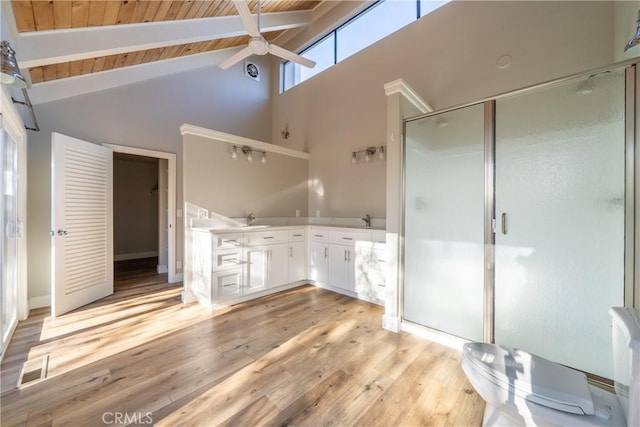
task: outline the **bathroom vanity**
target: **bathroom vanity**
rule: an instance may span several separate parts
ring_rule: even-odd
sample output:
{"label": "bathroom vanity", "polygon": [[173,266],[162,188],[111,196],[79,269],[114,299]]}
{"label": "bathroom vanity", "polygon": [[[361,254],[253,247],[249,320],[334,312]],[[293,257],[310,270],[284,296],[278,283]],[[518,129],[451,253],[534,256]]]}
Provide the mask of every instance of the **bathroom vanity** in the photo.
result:
{"label": "bathroom vanity", "polygon": [[340,293],[379,304],[384,304],[385,294],[385,230],[379,230],[324,226],[264,226],[242,227],[191,227],[191,246],[186,287],[190,289],[201,304],[211,309],[223,307],[309,283]]}

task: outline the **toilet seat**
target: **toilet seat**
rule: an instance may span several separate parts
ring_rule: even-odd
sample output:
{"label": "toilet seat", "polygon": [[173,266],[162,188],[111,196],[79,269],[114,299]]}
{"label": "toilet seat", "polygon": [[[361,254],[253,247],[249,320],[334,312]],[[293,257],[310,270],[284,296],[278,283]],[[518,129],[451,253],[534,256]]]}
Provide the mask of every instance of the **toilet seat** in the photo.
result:
{"label": "toilet seat", "polygon": [[468,343],[463,346],[463,359],[462,364],[465,372],[472,372],[493,384],[496,389],[495,397],[503,402],[492,402],[493,405],[506,404],[513,400],[517,397],[552,409],[579,415],[594,415],[596,411],[585,374],[552,362],[538,356],[519,350],[494,344],[482,343]]}

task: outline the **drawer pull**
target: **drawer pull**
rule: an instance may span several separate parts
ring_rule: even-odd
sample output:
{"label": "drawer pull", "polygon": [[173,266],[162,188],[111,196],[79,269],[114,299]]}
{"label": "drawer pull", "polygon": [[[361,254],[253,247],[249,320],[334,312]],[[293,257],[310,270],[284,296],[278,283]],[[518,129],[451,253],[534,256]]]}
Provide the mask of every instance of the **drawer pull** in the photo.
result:
{"label": "drawer pull", "polygon": [[346,240],[353,240],[353,238],[348,237],[344,237],[341,239]]}
{"label": "drawer pull", "polygon": [[237,286],[237,283],[232,283],[228,284],[222,286],[224,287],[227,288],[225,287]]}
{"label": "drawer pull", "polygon": [[294,234],[293,237],[302,237],[302,234]]}
{"label": "drawer pull", "polygon": [[327,258],[328,258],[328,249],[326,246],[324,249],[324,257]]}
{"label": "drawer pull", "polygon": [[266,236],[268,237],[263,237],[263,239],[272,239],[275,237],[271,236]]}
{"label": "drawer pull", "polygon": [[387,260],[378,259],[377,261],[381,263],[385,263],[386,261]]}
{"label": "drawer pull", "polygon": [[384,284],[379,284],[376,286],[381,287],[386,287],[386,285]]}
{"label": "drawer pull", "polygon": [[314,237],[320,237],[320,238],[324,237],[324,235],[314,234]]}
{"label": "drawer pull", "polygon": [[222,243],[237,243],[237,240],[230,240],[222,239]]}
{"label": "drawer pull", "polygon": [[236,258],[231,258],[223,260],[223,263],[238,263],[238,259]]}

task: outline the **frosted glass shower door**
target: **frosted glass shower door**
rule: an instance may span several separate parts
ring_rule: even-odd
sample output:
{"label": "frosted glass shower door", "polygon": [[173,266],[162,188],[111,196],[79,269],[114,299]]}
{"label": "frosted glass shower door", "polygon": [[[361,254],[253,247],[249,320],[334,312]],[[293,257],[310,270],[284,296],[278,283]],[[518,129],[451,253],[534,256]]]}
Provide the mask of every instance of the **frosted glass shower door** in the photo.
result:
{"label": "frosted glass shower door", "polygon": [[624,185],[625,175],[624,152],[624,72],[612,72],[584,80],[496,101],[496,211],[497,221],[495,257],[495,342],[523,349],[560,363],[612,379],[611,332],[607,311],[610,307],[623,305],[624,287]]}
{"label": "frosted glass shower door", "polygon": [[483,337],[483,285],[484,143],[484,108],[482,104],[408,122],[406,126],[405,165],[405,198],[403,319],[468,339],[481,341]]}

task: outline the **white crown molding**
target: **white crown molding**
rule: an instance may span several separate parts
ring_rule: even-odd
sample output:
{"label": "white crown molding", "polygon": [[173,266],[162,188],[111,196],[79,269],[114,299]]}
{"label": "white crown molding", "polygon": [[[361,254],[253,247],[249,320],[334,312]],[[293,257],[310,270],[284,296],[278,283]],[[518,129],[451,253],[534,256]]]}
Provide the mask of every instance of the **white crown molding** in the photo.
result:
{"label": "white crown molding", "polygon": [[102,90],[109,89],[154,78],[209,66],[214,66],[242,48],[238,47],[196,54],[105,71],[34,84],[30,92],[30,97],[33,104],[40,104]]}
{"label": "white crown molding", "polygon": [[[239,15],[228,16],[116,25],[51,30],[20,33],[13,42],[20,68],[24,69],[51,64],[177,45],[226,38],[247,34]],[[261,15],[261,32],[268,32],[303,27],[312,22],[313,12],[309,10],[269,13]]]}
{"label": "white crown molding", "polygon": [[422,113],[432,112],[433,108],[428,103],[424,101],[420,95],[416,92],[402,79],[398,79],[384,85],[385,95],[389,96],[393,94],[399,93],[413,105]]}
{"label": "white crown molding", "polygon": [[241,146],[248,146],[254,149],[280,154],[302,159],[309,160],[310,156],[308,153],[268,143],[247,138],[218,131],[187,124],[182,124],[180,128],[181,135],[193,135],[224,142],[234,145]]}

